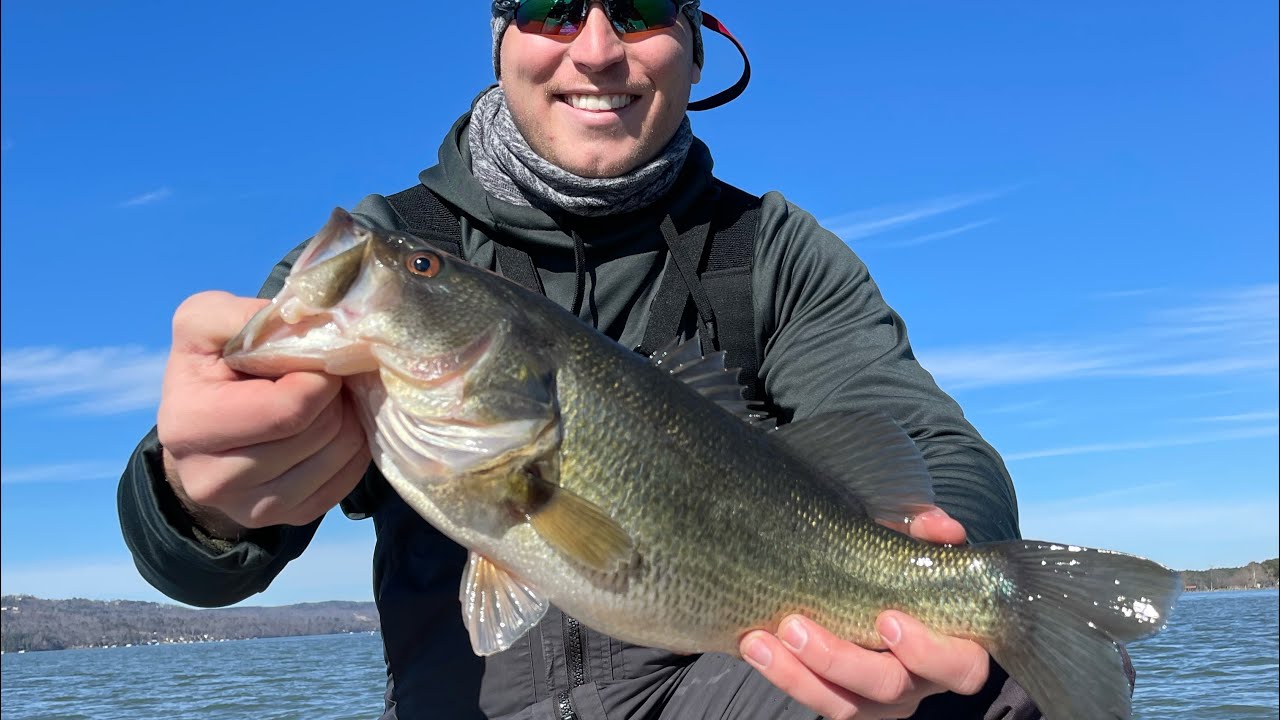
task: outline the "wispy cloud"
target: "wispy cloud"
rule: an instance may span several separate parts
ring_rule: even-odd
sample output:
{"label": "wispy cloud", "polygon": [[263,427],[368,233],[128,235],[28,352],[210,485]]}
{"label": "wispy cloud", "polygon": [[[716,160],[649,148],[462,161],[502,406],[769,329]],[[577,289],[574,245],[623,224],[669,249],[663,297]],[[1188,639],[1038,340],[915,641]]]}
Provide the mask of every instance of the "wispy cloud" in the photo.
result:
{"label": "wispy cloud", "polygon": [[1034,399],[1000,405],[982,410],[986,414],[1021,414],[1033,410],[1044,407],[1048,405],[1048,401],[1044,399]]}
{"label": "wispy cloud", "polygon": [[1065,509],[1091,508],[1121,500],[1128,502],[1147,500],[1153,497],[1162,497],[1178,488],[1178,483],[1171,481],[1156,482],[1127,485],[1088,494],[1056,499],[1042,503],[1056,508]]}
{"label": "wispy cloud", "polygon": [[[847,242],[852,242],[891,232],[928,219],[937,217],[1006,195],[1015,188],[1010,187],[985,192],[950,195],[911,204],[890,206],[862,210],[822,220],[822,224]],[[922,241],[926,242],[962,232],[974,228],[967,227],[930,234],[939,236]]]}
{"label": "wispy cloud", "polygon": [[979,221],[967,223],[959,226],[944,230],[928,233],[910,238],[905,240],[877,243],[875,247],[884,248],[901,248],[919,246],[965,233],[995,223],[995,218],[988,218]]}
{"label": "wispy cloud", "polygon": [[1096,292],[1089,295],[1089,298],[1095,300],[1107,300],[1124,299],[1147,296],[1163,292],[1164,288],[1136,288],[1134,289],[1126,289]]}
{"label": "wispy cloud", "polygon": [[1275,425],[1267,425],[1201,434],[1163,437],[1125,441],[1073,445],[1001,454],[1007,463],[1044,458],[1153,449],[1204,444],[1237,440],[1280,436],[1280,429]]}
{"label": "wispy cloud", "polygon": [[0,352],[0,380],[6,405],[38,405],[56,407],[76,414],[105,415],[156,408],[167,354],[134,346],[113,347],[109,346],[71,350],[54,347],[22,348]]}
{"label": "wispy cloud", "polygon": [[1202,400],[1208,398],[1218,398],[1248,393],[1252,394],[1256,394],[1256,389],[1247,387],[1226,387],[1217,389],[1200,392],[1188,393],[1183,396],[1185,400]]}
{"label": "wispy cloud", "polygon": [[114,479],[118,478],[124,466],[122,462],[89,461],[85,462],[60,463],[8,468],[0,468],[0,482],[6,485],[21,483],[63,482]]}
{"label": "wispy cloud", "polygon": [[942,386],[951,389],[962,389],[1000,385],[1011,385],[1069,378],[1101,373],[1107,369],[1122,363],[1118,348],[1043,344],[1021,347],[1009,344],[935,350],[918,350],[921,360]]}
{"label": "wispy cloud", "polygon": [[1247,422],[1259,422],[1280,419],[1280,412],[1274,411],[1261,411],[1257,412],[1253,412],[1224,415],[1190,418],[1189,417],[1188,422],[1207,423],[1225,423],[1229,424]]}
{"label": "wispy cloud", "polygon": [[169,197],[173,194],[171,189],[167,187],[162,187],[155,190],[138,195],[125,200],[118,205],[123,208],[136,207],[154,204]]}
{"label": "wispy cloud", "polygon": [[1158,332],[1167,337],[1207,337],[1215,340],[1226,334],[1239,335],[1244,343],[1276,346],[1280,331],[1277,323],[1280,318],[1280,284],[1270,283],[1216,291],[1204,295],[1200,303],[1158,310],[1153,317]]}
{"label": "wispy cloud", "polygon": [[1215,376],[1275,370],[1280,364],[1280,341],[1276,332],[1280,316],[1280,289],[1275,283],[1206,293],[1199,303],[1155,310],[1146,321],[1113,336],[1083,341],[1051,340],[1025,344],[1007,342],[981,346],[918,350],[924,364],[946,389],[960,389],[1019,384],[1083,377],[1158,377]]}

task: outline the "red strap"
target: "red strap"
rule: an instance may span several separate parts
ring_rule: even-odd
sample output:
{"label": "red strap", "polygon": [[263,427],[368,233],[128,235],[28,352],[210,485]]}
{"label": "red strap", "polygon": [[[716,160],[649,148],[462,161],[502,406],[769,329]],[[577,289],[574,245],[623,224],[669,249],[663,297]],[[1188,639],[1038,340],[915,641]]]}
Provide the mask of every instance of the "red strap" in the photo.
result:
{"label": "red strap", "polygon": [[688,111],[698,111],[710,109],[723,105],[739,96],[745,89],[750,80],[751,72],[750,62],[743,46],[725,26],[719,20],[709,13],[702,11],[702,25],[723,36],[730,40],[742,56],[744,67],[741,77],[730,87],[707,98],[688,103]]}

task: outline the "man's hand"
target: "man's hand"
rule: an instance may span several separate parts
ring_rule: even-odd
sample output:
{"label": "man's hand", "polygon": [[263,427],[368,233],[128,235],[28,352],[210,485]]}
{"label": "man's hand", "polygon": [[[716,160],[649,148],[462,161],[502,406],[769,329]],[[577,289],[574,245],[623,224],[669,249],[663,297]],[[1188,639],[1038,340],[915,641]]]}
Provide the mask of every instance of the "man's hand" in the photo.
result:
{"label": "man's hand", "polygon": [[188,298],[176,311],[173,323],[173,342],[165,373],[157,424],[168,479],[179,499],[201,527],[215,537],[232,540],[248,529],[282,524],[304,525],[325,514],[356,486],[371,460],[354,405],[342,390],[341,379],[320,373],[296,372],[274,379],[248,377],[231,369],[222,359],[222,348],[266,302],[209,291]]}
{"label": "man's hand", "polygon": [[[777,636],[761,631],[746,634],[740,642],[740,654],[769,680],[809,708],[833,720],[875,720],[910,717],[926,696],[948,691],[973,695],[986,683],[989,666],[988,653],[972,641],[937,635],[910,617],[900,612],[886,611],[877,618],[876,627],[888,648],[888,652],[871,651],[837,638],[807,618],[791,616],[782,621]],[[906,529],[913,537],[931,542],[958,544],[965,542],[964,528],[938,508],[916,516]]]}

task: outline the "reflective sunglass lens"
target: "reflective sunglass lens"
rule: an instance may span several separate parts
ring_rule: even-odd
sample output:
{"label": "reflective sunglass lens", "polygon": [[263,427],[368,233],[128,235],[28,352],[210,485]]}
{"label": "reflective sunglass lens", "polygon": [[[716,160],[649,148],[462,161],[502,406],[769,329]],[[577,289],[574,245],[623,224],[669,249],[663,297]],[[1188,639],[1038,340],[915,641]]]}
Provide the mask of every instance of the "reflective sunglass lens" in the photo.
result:
{"label": "reflective sunglass lens", "polygon": [[[581,31],[589,6],[589,0],[525,0],[517,6],[514,19],[517,27],[521,32],[557,36],[572,36]],[[638,33],[674,26],[680,10],[674,0],[618,0],[603,3],[614,29],[624,34]]]}
{"label": "reflective sunglass lens", "polygon": [[584,15],[584,0],[526,0],[517,7],[514,20],[518,29],[523,32],[547,35],[575,35],[581,30],[580,23]]}
{"label": "reflective sunglass lens", "polygon": [[676,23],[678,12],[677,4],[671,0],[624,0],[620,2],[606,3],[610,11],[610,18],[614,27],[623,33],[635,33],[671,27]]}

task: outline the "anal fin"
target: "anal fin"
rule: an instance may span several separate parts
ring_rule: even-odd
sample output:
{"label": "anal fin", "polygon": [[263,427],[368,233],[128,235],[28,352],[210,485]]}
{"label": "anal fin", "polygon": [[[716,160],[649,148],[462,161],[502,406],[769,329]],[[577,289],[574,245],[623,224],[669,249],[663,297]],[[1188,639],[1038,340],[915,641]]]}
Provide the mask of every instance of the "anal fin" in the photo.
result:
{"label": "anal fin", "polygon": [[460,592],[464,623],[468,631],[474,652],[480,656],[488,656],[506,650],[542,619],[550,604],[534,591],[481,555],[471,551]]}

